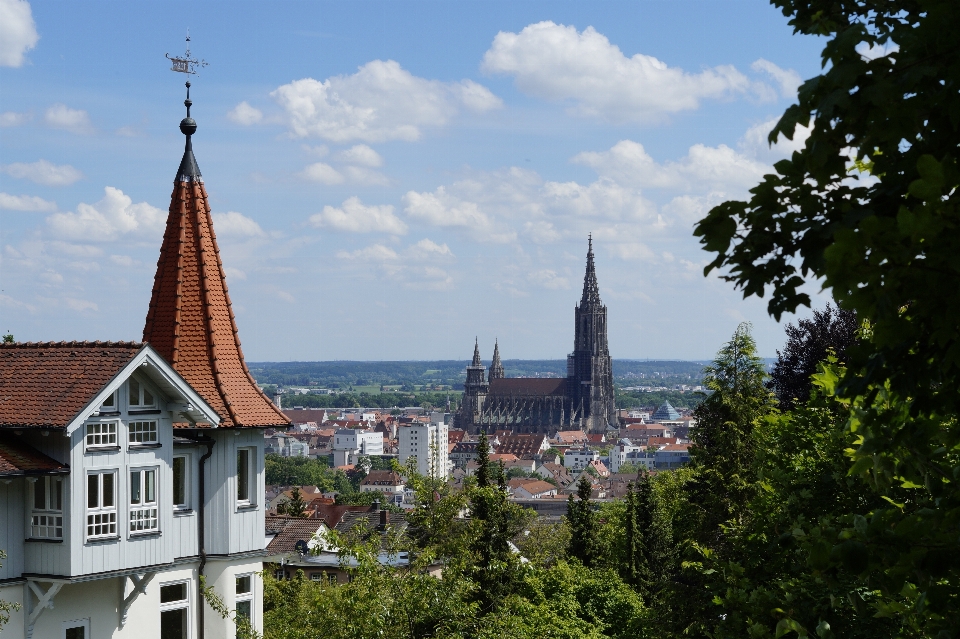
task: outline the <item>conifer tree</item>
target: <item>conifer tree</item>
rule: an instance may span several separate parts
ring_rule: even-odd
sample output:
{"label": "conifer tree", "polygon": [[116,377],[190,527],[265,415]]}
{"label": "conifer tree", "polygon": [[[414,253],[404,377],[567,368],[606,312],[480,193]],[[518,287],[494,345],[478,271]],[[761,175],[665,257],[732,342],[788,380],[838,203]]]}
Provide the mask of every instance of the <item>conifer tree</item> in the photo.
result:
{"label": "conifer tree", "polygon": [[298,518],[302,518],[306,517],[306,505],[302,497],[299,487],[293,487],[291,499],[286,505],[286,514],[292,517]]}
{"label": "conifer tree", "polygon": [[571,532],[569,555],[578,559],[585,565],[593,568],[597,562],[596,523],[590,500],[592,493],[592,484],[588,474],[584,472],[580,476],[577,485],[577,500],[572,494],[568,499],[568,508],[567,517]]}

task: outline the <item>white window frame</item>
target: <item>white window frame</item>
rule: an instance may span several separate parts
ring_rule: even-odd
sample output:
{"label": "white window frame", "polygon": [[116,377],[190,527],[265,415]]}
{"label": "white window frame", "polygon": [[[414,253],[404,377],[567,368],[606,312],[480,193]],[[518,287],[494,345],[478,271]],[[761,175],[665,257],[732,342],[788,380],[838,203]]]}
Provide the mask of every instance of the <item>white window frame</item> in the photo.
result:
{"label": "white window frame", "polygon": [[[177,454],[172,457],[171,468],[172,481],[171,484],[171,498],[173,502],[174,511],[187,511],[191,510],[191,455],[187,454]],[[183,459],[183,477],[182,481],[183,495],[183,503],[176,503],[176,491],[174,490],[176,479],[176,460]]]}
{"label": "white window frame", "polygon": [[[128,410],[137,410],[135,411],[156,409],[159,407],[157,395],[152,388],[148,388],[142,380],[135,376],[131,376],[127,382],[127,400]],[[149,403],[145,402],[148,396],[153,401]]]}
{"label": "white window frame", "polygon": [[155,419],[150,419],[146,420],[130,420],[127,425],[128,439],[128,446],[132,447],[153,445],[159,443],[159,421]]}
{"label": "white window frame", "polygon": [[91,639],[90,618],[86,618],[82,619],[78,619],[61,622],[61,633],[60,638],[65,639],[66,637],[66,633],[68,629],[74,629],[80,627],[84,629],[84,639]]}
{"label": "white window frame", "polygon": [[[249,610],[250,612],[249,621],[252,627],[255,627],[256,619],[255,620],[256,611],[254,595],[256,587],[255,573],[251,572],[247,573],[235,574],[235,582],[237,585],[235,589],[234,600],[234,608],[237,616],[239,616],[238,604],[246,602],[249,603]],[[244,578],[249,579],[249,590],[242,593],[235,590],[239,587],[239,581]]]}
{"label": "white window frame", "polygon": [[[118,469],[99,469],[95,471],[88,471],[86,476],[85,537],[88,540],[114,539],[119,537],[117,500],[118,494],[117,477],[119,473]],[[112,505],[105,506],[103,486],[105,475],[112,475]],[[90,506],[90,477],[97,477],[97,506]],[[106,532],[91,533],[91,529],[98,527],[106,528]]]}
{"label": "white window frame", "polygon": [[[116,389],[112,394],[107,397],[101,405],[98,411],[102,413],[116,413],[120,412],[119,401],[119,395]],[[112,401],[112,406],[107,406],[105,405],[107,401]]]}
{"label": "white window frame", "polygon": [[187,598],[170,602],[160,602],[159,607],[160,613],[182,609],[186,610],[185,616],[186,618],[186,638],[189,639],[191,635],[191,628],[192,624],[190,615],[192,586],[190,580],[179,580],[171,582],[161,583],[159,588],[178,585],[183,585]]}
{"label": "white window frame", "polygon": [[[35,478],[31,478],[31,496],[30,537],[36,539],[63,539],[63,492],[65,483],[62,476],[42,476]],[[36,500],[38,487],[42,487],[44,494],[44,503],[42,508],[37,507]],[[55,499],[53,487],[57,489]]]}
{"label": "white window frame", "polygon": [[[129,497],[128,534],[132,536],[147,534],[154,534],[159,532],[159,488],[158,484],[159,468],[155,466],[147,467],[131,468],[129,472],[129,480],[128,493]],[[153,498],[148,500],[149,479],[152,475]],[[138,489],[134,488],[135,483],[139,484]],[[138,497],[138,501],[134,502],[134,497]]]}
{"label": "white window frame", "polygon": [[[236,492],[237,506],[241,508],[248,508],[256,505],[256,447],[237,447],[237,474],[236,478],[237,488]],[[241,477],[241,454],[246,452],[246,477]],[[244,496],[242,491],[244,480],[246,485],[245,488],[246,495]]]}
{"label": "white window frame", "polygon": [[[110,450],[119,448],[119,441],[118,436],[120,429],[120,424],[119,420],[101,420],[101,421],[86,422],[84,429],[84,443],[86,451],[106,450]],[[95,441],[98,437],[101,441]],[[90,443],[92,439],[96,443]]]}

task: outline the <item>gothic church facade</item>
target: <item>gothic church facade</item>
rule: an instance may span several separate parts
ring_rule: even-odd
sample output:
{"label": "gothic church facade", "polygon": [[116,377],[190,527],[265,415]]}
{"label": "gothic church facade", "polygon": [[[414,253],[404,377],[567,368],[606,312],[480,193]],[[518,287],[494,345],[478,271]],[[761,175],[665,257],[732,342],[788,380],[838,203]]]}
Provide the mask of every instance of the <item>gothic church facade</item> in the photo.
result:
{"label": "gothic church facade", "polygon": [[616,425],[612,368],[607,339],[607,310],[600,300],[591,239],[588,244],[587,262],[582,296],[579,305],[575,307],[575,335],[573,352],[567,356],[567,376],[563,378],[506,378],[497,343],[488,376],[480,358],[479,348],[476,342],[472,362],[468,367],[462,402],[455,420],[456,426],[472,433],[508,429],[518,433],[545,433],[557,430],[581,429],[587,432],[601,432]]}

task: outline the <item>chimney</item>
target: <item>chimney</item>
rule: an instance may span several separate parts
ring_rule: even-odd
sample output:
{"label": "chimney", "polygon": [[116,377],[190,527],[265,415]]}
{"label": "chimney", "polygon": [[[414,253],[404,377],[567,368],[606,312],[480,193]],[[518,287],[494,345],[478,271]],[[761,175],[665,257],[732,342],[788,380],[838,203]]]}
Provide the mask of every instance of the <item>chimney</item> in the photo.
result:
{"label": "chimney", "polygon": [[371,512],[375,512],[380,510],[380,503],[379,499],[372,501]]}
{"label": "chimney", "polygon": [[380,510],[380,522],[379,527],[381,531],[386,529],[389,524],[389,514],[390,514],[388,510]]}

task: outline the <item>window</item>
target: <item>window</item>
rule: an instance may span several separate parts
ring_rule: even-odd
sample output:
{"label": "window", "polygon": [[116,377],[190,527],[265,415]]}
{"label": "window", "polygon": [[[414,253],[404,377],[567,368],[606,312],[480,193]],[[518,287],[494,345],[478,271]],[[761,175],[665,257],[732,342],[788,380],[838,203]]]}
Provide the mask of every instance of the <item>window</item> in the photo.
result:
{"label": "window", "polygon": [[239,627],[241,618],[249,625],[253,623],[253,611],[252,607],[253,601],[253,577],[251,573],[246,575],[238,575],[236,578],[236,596],[235,600],[236,616]]}
{"label": "window", "polygon": [[116,481],[116,470],[88,473],[87,490],[87,539],[117,537]]}
{"label": "window", "polygon": [[187,480],[188,456],[175,456],[173,460],[173,504],[175,509],[181,510],[185,510],[189,509]]}
{"label": "window", "polygon": [[62,477],[39,477],[33,484],[34,497],[31,518],[31,537],[36,538],[63,539],[62,493]]}
{"label": "window", "polygon": [[162,639],[187,639],[189,624],[189,595],[187,582],[160,584],[160,635]]}
{"label": "window", "polygon": [[332,585],[336,585],[337,583],[337,576],[335,573],[332,573],[328,574],[328,583]]}
{"label": "window", "polygon": [[87,619],[80,619],[62,622],[62,637],[65,639],[90,639],[90,621],[88,617]]}
{"label": "window", "polygon": [[131,470],[130,477],[130,498],[129,529],[131,534],[157,531],[158,527],[158,516],[156,488],[156,469]]}
{"label": "window", "polygon": [[128,426],[128,438],[130,444],[152,444],[158,442],[157,421],[131,421]]}
{"label": "window", "polygon": [[104,422],[88,423],[86,426],[86,445],[87,449],[110,447],[118,447],[117,432],[118,422],[112,421],[110,422]]}
{"label": "window", "polygon": [[285,579],[289,579],[289,572],[281,569],[279,569],[274,571],[274,578],[279,581],[281,581]]}
{"label": "window", "polygon": [[108,413],[117,412],[118,410],[117,392],[115,390],[111,395],[107,397],[101,405],[100,412]]}
{"label": "window", "polygon": [[156,397],[138,380],[134,377],[131,377],[128,382],[128,397],[129,408],[133,410],[140,409],[157,408]]}
{"label": "window", "polygon": [[242,505],[248,505],[253,502],[252,495],[252,476],[251,467],[253,460],[253,455],[251,449],[245,448],[239,448],[237,454],[237,500]]}

